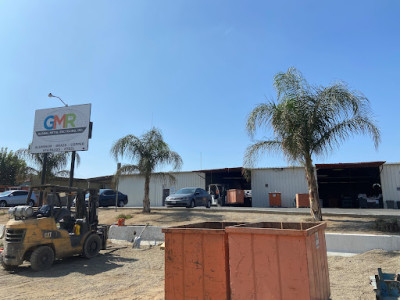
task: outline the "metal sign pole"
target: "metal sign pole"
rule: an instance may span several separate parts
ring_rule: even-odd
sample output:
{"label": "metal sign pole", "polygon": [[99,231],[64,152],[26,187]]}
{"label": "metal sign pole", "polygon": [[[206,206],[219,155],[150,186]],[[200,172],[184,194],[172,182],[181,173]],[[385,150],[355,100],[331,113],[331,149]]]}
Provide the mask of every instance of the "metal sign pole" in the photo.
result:
{"label": "metal sign pole", "polygon": [[117,172],[115,176],[116,176],[115,182],[116,188],[115,205],[115,211],[117,211],[118,201],[118,192],[119,176],[119,170],[121,167],[121,163],[117,163]]}
{"label": "metal sign pole", "polygon": [[[45,184],[46,174],[47,163],[48,157],[48,153],[44,153],[43,158],[42,172],[41,177],[41,185],[43,185]],[[43,202],[43,193],[41,190],[39,196],[39,201],[38,206],[42,206]]]}
{"label": "metal sign pole", "polygon": [[71,162],[70,172],[69,183],[69,187],[72,187],[73,185],[74,171],[75,165],[76,151],[72,151]]}

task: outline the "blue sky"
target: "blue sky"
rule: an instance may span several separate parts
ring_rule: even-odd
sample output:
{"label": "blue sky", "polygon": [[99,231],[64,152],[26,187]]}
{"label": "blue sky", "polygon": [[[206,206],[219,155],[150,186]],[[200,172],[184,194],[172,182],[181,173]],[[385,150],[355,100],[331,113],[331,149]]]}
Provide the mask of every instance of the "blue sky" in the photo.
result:
{"label": "blue sky", "polygon": [[[140,135],[153,126],[160,128],[167,143],[182,156],[184,163],[183,170],[192,170],[242,166],[244,150],[252,142],[245,132],[246,117],[255,105],[275,96],[272,81],[274,74],[293,66],[299,69],[310,83],[325,85],[340,79],[368,97],[382,133],[382,141],[377,151],[368,137],[355,136],[328,157],[314,159],[315,163],[372,161],[379,160],[397,163],[400,146],[398,119],[400,108],[399,70],[400,64],[399,14],[400,1],[235,1],[231,0],[111,1],[11,1],[0,1],[0,95],[1,111],[0,146],[13,150],[27,147],[33,136],[34,110],[61,106],[57,99],[46,97],[50,91],[71,105],[92,103],[93,138],[89,143],[89,152],[80,152],[81,164],[76,170],[76,177],[92,177],[113,174],[117,163],[110,155],[111,143],[128,134]],[[267,155],[257,163],[259,167],[284,166],[288,163],[279,155]]]}

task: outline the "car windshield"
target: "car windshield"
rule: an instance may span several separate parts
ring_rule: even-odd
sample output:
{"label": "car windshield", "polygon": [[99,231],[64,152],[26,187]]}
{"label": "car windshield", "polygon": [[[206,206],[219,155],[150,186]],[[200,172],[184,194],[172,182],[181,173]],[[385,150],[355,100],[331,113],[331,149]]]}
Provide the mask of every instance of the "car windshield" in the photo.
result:
{"label": "car windshield", "polygon": [[179,190],[174,194],[190,194],[194,193],[196,189],[194,188],[184,188]]}
{"label": "car windshield", "polygon": [[5,191],[1,193],[0,192],[0,197],[7,196],[12,192],[10,191]]}

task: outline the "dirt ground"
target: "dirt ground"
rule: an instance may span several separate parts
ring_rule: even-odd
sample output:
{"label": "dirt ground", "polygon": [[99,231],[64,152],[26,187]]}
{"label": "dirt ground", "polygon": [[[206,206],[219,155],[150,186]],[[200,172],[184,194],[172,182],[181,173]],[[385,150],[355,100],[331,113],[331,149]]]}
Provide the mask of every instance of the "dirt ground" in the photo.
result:
{"label": "dirt ground", "polygon": [[[313,220],[310,217],[302,215],[290,215],[271,213],[235,212],[225,212],[201,209],[191,209],[189,210],[185,208],[172,210],[164,210],[154,211],[150,214],[142,214],[140,209],[123,209],[116,212],[112,208],[100,210],[99,215],[100,223],[109,224],[115,223],[119,215],[129,216],[131,218],[125,220],[125,225],[140,225],[147,224],[159,226],[172,226],[188,224],[197,222],[212,221],[223,222],[221,221],[242,222],[260,222],[265,221],[276,222],[309,222]],[[374,227],[375,218],[338,217],[334,216],[328,216],[323,219],[327,224],[327,232],[334,232],[357,233],[382,234],[387,234],[387,232],[377,231]]]}
{"label": "dirt ground", "polygon": [[[142,214],[140,209],[119,209],[116,213],[113,208],[100,208],[98,215],[101,224],[112,224],[116,222],[119,217],[128,217],[125,221],[125,225],[141,225],[146,224],[165,227],[188,224],[198,222],[210,221],[257,222],[268,221],[287,222],[302,222],[313,221],[310,217],[302,215],[293,215],[270,213],[266,213],[217,211],[201,209],[174,209],[158,210],[148,214]],[[388,234],[387,232],[378,231],[374,227],[375,218],[367,217],[369,218],[347,217],[328,216],[323,218],[327,225],[327,232],[361,233],[378,234]],[[9,218],[6,209],[0,210],[0,224],[6,224]],[[389,233],[391,234],[400,234],[400,232],[396,233]]]}
{"label": "dirt ground", "polygon": [[[122,299],[164,299],[164,251],[158,247],[142,250],[136,250],[129,247],[116,250],[105,250],[98,256],[90,260],[79,257],[74,257],[61,261],[57,261],[49,271],[33,272],[27,262],[14,273],[8,273],[0,268],[0,299]],[[395,272],[400,265],[400,252],[388,252],[377,250],[351,257],[328,257],[331,292],[331,299],[375,299],[375,295],[369,283],[369,276],[377,274],[377,268],[382,267],[385,272]],[[118,244],[111,247],[122,248]]]}
{"label": "dirt ground", "polygon": [[[33,272],[27,263],[22,266],[14,273],[7,272],[0,268],[0,299],[81,299],[85,298],[110,299],[164,299],[164,251],[157,247],[139,250],[119,245],[110,245],[111,249],[101,251],[100,255],[90,260],[79,257],[75,257],[56,262],[49,271]],[[369,276],[376,274],[378,267],[382,267],[384,272],[396,273],[400,271],[400,252],[387,252],[379,250],[376,250],[352,257],[328,257],[331,292],[331,299],[375,299],[375,295],[369,283]],[[198,209],[190,209],[157,211],[145,216],[135,209],[124,209],[116,212],[112,209],[101,209],[99,213],[100,223],[113,224],[119,215],[123,214],[132,218],[126,220],[126,224],[146,224],[166,226],[171,226],[203,221],[244,221],[248,222],[269,221],[286,221],[297,222],[310,220],[303,216],[295,216],[259,213],[241,213],[206,211]],[[381,233],[374,230],[372,223],[375,219],[369,218],[327,217],[328,231],[344,232]],[[0,214],[0,224],[5,224],[9,216]]]}

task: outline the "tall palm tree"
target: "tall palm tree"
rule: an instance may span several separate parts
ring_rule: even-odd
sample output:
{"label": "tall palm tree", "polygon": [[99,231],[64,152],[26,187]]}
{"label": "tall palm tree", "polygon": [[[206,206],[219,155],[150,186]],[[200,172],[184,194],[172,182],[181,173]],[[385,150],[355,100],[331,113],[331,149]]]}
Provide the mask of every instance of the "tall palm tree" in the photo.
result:
{"label": "tall palm tree", "polygon": [[344,82],[337,82],[326,87],[309,85],[301,73],[294,68],[289,68],[286,73],[281,72],[274,76],[274,86],[277,92],[277,97],[276,101],[271,100],[256,106],[249,115],[246,126],[249,134],[252,138],[259,127],[272,128],[274,139],[259,141],[247,148],[245,155],[245,165],[251,166],[261,153],[268,151],[282,152],[289,161],[303,164],[305,168],[309,192],[311,214],[315,220],[323,220],[319,203],[319,197],[313,162],[313,156],[327,155],[345,140],[356,134],[367,134],[371,136],[377,149],[380,140],[380,132],[374,123],[368,100],[362,93],[350,90]]}
{"label": "tall palm tree", "polygon": [[115,159],[127,157],[138,163],[134,164],[121,166],[120,173],[130,173],[137,172],[143,175],[145,179],[144,191],[143,208],[143,213],[150,213],[149,185],[152,174],[156,168],[166,164],[173,164],[173,168],[176,170],[181,168],[182,162],[182,158],[175,152],[170,150],[169,146],[163,139],[161,132],[157,128],[152,128],[140,137],[137,137],[133,135],[128,135],[116,141],[110,150]]}

